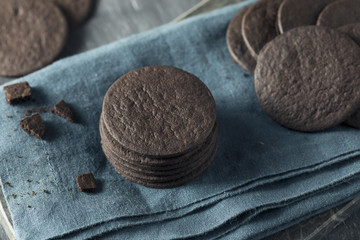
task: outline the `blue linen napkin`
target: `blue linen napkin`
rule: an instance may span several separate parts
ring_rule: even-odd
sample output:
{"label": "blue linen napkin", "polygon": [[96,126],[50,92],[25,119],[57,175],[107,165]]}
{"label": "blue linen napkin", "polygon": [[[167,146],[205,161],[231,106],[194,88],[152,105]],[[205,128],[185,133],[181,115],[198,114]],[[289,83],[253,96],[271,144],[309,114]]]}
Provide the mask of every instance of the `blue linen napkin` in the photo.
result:
{"label": "blue linen napkin", "polygon": [[[342,126],[320,133],[312,134],[295,132],[281,127],[269,119],[258,106],[251,77],[243,76],[244,70],[232,63],[226,49],[225,34],[228,23],[238,10],[255,1],[250,1],[164,27],[120,41],[83,54],[59,61],[44,69],[17,81],[28,81],[34,89],[35,102],[14,107],[6,105],[5,100],[0,101],[0,132],[0,179],[10,183],[12,187],[2,184],[12,217],[17,239],[44,239],[64,236],[69,233],[82,234],[80,239],[98,235],[123,226],[131,226],[148,223],[155,219],[162,221],[188,216],[196,218],[196,211],[204,210],[220,201],[225,201],[237,197],[239,201],[245,191],[255,195],[256,187],[265,186],[262,191],[271,193],[274,189],[271,183],[281,180],[294,181],[303,186],[292,198],[302,204],[301,195],[326,188],[326,179],[329,184],[341,181],[347,177],[358,173],[359,168],[351,168],[350,174],[334,169],[330,177],[321,176],[322,169],[353,159],[356,163],[359,158],[359,137],[358,130]],[[198,76],[211,90],[217,103],[219,130],[219,149],[214,162],[202,176],[184,186],[167,190],[150,189],[127,181],[115,172],[101,152],[98,124],[103,98],[108,87],[120,76],[133,69],[148,65],[172,65],[188,71]],[[53,104],[62,99],[69,102],[77,116],[79,124],[70,123],[50,113],[41,113],[48,128],[45,140],[38,141],[19,130],[19,122],[22,117],[21,111],[27,108]],[[76,174],[92,171],[98,181],[99,189],[95,194],[79,193],[76,188]],[[238,208],[237,214],[266,205],[268,199],[260,194],[256,201],[249,201],[247,208]],[[309,173],[315,173],[314,180],[308,185],[302,184],[302,180],[295,180],[296,176],[302,176]],[[273,200],[273,204],[282,202],[289,197],[293,189],[285,188],[280,190],[282,197]],[[214,229],[223,225],[229,220],[225,217],[214,223]],[[354,195],[358,192],[358,185],[352,184],[349,192]],[[340,197],[334,200],[334,205],[349,197]],[[165,229],[163,237],[167,238],[166,233],[173,231]],[[44,188],[51,194],[41,193]],[[11,197],[12,193],[17,195],[16,200]],[[0,92],[0,98],[4,99],[4,93]]]}
{"label": "blue linen napkin", "polygon": [[[189,217],[183,217],[180,221],[174,220],[160,224],[150,224],[146,226],[142,226],[122,229],[118,231],[112,231],[100,236],[104,239],[181,239],[252,239],[259,239],[277,232],[291,226],[316,214],[320,213],[352,199],[355,195],[359,195],[360,191],[355,194],[352,185],[360,184],[359,176],[350,180],[323,190],[300,199],[271,206],[265,206],[259,209],[255,209],[244,214],[241,214],[228,220],[226,224],[220,225],[203,233],[189,235],[189,233],[198,231],[198,226],[202,224],[204,220],[212,219],[214,222],[215,216],[222,216],[227,213],[232,213],[228,206],[234,206],[240,202],[235,199],[225,199],[215,207]],[[99,239],[99,235],[92,239]],[[191,223],[187,222],[189,219]]]}
{"label": "blue linen napkin", "polygon": [[[190,215],[186,215],[181,218],[168,221],[154,222],[146,224],[140,224],[136,227],[125,229],[121,221],[117,221],[110,223],[113,227],[111,233],[106,234],[106,239],[150,239],[155,236],[156,239],[179,239],[191,237],[195,237],[199,238],[204,235],[206,240],[215,235],[224,234],[225,230],[230,231],[226,228],[234,227],[234,222],[242,221],[238,224],[243,228],[245,222],[253,223],[252,218],[260,214],[265,219],[273,221],[273,215],[265,212],[270,210],[277,209],[288,209],[290,205],[299,204],[303,204],[310,199],[324,195],[328,196],[330,191],[337,187],[342,194],[336,193],[340,196],[346,196],[345,192],[357,190],[347,182],[358,180],[360,174],[353,174],[351,169],[359,169],[360,163],[356,159],[346,162],[322,169],[320,173],[303,174],[298,177],[275,182],[267,185],[262,186],[232,197],[226,198]],[[85,235],[90,236],[89,232],[95,237],[103,236],[102,231],[95,234],[95,228],[88,231],[67,236],[69,238],[80,238]],[[321,208],[330,207],[339,203],[338,198],[327,198],[326,200],[319,203]],[[302,219],[301,217],[307,209],[287,213],[294,219],[291,223],[296,219]],[[341,175],[345,178],[335,181],[329,180],[334,175]],[[276,218],[277,225],[281,226],[290,223]],[[254,239],[254,235],[262,235],[258,232],[249,233],[249,239]],[[263,231],[271,232],[270,226],[263,226]],[[235,239],[245,239],[246,235],[240,234]],[[316,187],[312,186],[313,181],[320,181]],[[318,209],[313,206],[310,210],[314,212]],[[111,228],[109,223],[106,230],[110,232]],[[344,181],[348,186],[344,187]],[[357,192],[351,196],[356,196]],[[340,184],[343,188],[339,189]]]}

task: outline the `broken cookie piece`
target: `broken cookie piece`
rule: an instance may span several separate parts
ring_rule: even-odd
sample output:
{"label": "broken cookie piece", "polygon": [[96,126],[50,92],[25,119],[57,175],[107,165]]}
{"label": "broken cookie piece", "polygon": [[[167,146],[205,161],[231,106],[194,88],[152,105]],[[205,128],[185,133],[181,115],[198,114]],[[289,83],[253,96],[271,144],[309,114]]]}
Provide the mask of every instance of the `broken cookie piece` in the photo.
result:
{"label": "broken cookie piece", "polygon": [[26,117],[20,121],[20,127],[26,132],[31,135],[41,139],[45,133],[45,125],[42,119],[41,118],[39,113],[37,113],[30,116]]}
{"label": "broken cookie piece", "polygon": [[55,104],[53,108],[51,108],[51,112],[55,114],[64,118],[69,121],[74,122],[73,114],[70,108],[65,102],[66,101],[62,100],[61,101]]}
{"label": "broken cookie piece", "polygon": [[84,174],[81,174],[77,176],[77,182],[78,188],[80,192],[91,192],[95,191],[96,187],[96,182],[94,177],[92,173],[88,173]]}
{"label": "broken cookie piece", "polygon": [[31,100],[32,95],[31,88],[28,83],[29,82],[19,82],[21,83],[12,84],[14,85],[5,86],[4,89],[6,101],[9,105],[19,104],[20,103]]}

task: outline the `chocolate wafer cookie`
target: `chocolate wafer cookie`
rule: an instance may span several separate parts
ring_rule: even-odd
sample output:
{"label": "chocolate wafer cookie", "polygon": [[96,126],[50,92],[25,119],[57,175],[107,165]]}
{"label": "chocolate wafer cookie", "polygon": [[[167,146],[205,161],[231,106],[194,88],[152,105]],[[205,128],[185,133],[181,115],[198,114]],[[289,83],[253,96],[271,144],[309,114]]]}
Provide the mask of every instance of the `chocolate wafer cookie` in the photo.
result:
{"label": "chocolate wafer cookie", "polygon": [[360,107],[360,47],[346,35],[330,28],[315,26],[308,26],[293,29],[279,36],[268,44],[260,53],[255,71],[255,90],[261,106],[266,113],[274,120],[284,126],[296,130],[310,132],[323,130],[337,125],[343,122]]}
{"label": "chocolate wafer cookie", "polygon": [[360,0],[337,0],[326,7],[320,14],[317,21],[317,25],[321,26],[325,26],[329,27],[336,28],[350,24],[360,22]]}
{"label": "chocolate wafer cookie", "polygon": [[242,34],[242,30],[241,32],[243,18],[248,8],[244,8],[233,18],[228,27],[226,35],[226,40],[229,53],[233,61],[237,64],[244,68],[247,72],[253,73],[255,69],[256,64],[256,60],[254,59],[245,43]]}
{"label": "chocolate wafer cookie", "polygon": [[291,29],[301,26],[316,25],[317,20],[319,15],[324,8],[329,4],[336,0],[284,0],[281,4],[278,11],[277,18],[277,23],[280,33],[283,33]]}
{"label": "chocolate wafer cookie", "polygon": [[89,13],[91,9],[92,4],[92,0],[52,0],[57,6],[61,8],[61,9],[64,13],[67,19],[69,26],[73,28],[78,26],[79,25],[85,20]]}
{"label": "chocolate wafer cookie", "polygon": [[26,74],[36,70],[52,62],[58,55],[63,48],[67,37],[67,23],[65,18],[61,12],[51,1],[33,0],[0,0],[0,20],[1,24],[0,33],[1,37],[0,52],[0,75],[5,76],[18,76]]}
{"label": "chocolate wafer cookie", "polygon": [[242,25],[242,35],[247,46],[252,56],[256,59],[260,51],[264,46],[268,42],[275,38],[278,34],[276,28],[276,20],[277,12],[282,0],[261,0],[250,7],[246,12],[243,18]]}

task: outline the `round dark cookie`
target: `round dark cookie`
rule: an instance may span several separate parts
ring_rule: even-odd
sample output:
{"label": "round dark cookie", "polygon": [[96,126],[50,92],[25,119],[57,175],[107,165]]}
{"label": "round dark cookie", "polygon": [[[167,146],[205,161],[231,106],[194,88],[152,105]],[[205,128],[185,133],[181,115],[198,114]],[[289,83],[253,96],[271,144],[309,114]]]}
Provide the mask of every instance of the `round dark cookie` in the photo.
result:
{"label": "round dark cookie", "polygon": [[73,27],[77,27],[79,25],[85,20],[89,13],[91,9],[92,5],[92,0],[52,0],[64,13],[67,19],[69,26],[73,28]]}
{"label": "round dark cookie", "polygon": [[310,132],[323,130],[338,125],[347,119],[360,105],[360,57],[360,49],[354,41],[344,34],[330,28],[314,26],[306,26],[293,29],[279,36],[268,44],[260,53],[255,71],[255,90],[260,104],[264,111],[275,121],[288,128],[301,131]]}
{"label": "round dark cookie", "polygon": [[261,0],[250,7],[246,12],[243,18],[242,25],[242,35],[245,42],[252,56],[256,59],[260,51],[265,45],[265,44],[273,39],[277,36],[276,24],[276,20],[277,12],[282,0]]}
{"label": "round dark cookie", "polygon": [[277,25],[281,34],[291,29],[301,26],[316,25],[317,20],[319,15],[324,8],[329,4],[336,0],[284,0],[281,4],[278,11],[277,18]]}
{"label": "round dark cookie", "polygon": [[0,76],[18,76],[30,73],[52,62],[58,55],[63,48],[67,37],[67,23],[62,13],[54,4],[49,1],[37,0],[0,0],[0,20],[1,24],[0,31],[1,38],[0,51]]}
{"label": "round dark cookie", "polygon": [[244,8],[233,18],[228,27],[226,35],[226,41],[228,50],[231,57],[234,62],[244,68],[247,72],[253,73],[256,65],[256,61],[249,51],[248,47],[246,45],[242,36],[242,30],[241,32],[243,18],[248,8]]}
{"label": "round dark cookie", "polygon": [[204,142],[192,151],[191,151],[179,156],[163,158],[153,158],[141,155],[135,152],[129,150],[121,146],[108,132],[101,115],[99,124],[101,139],[103,145],[107,145],[111,149],[114,154],[123,159],[136,166],[145,167],[145,166],[149,169],[172,169],[181,167],[187,165],[191,163],[194,155],[199,154],[201,150],[205,146],[209,145],[212,140],[215,131],[217,135],[217,124],[216,122],[212,131]]}
{"label": "round dark cookie", "polygon": [[138,178],[149,181],[168,181],[174,179],[179,178],[184,175],[186,175],[190,172],[199,167],[205,162],[209,155],[213,150],[216,144],[217,140],[217,134],[214,136],[212,141],[209,145],[205,146],[201,153],[202,154],[195,155],[196,158],[192,159],[191,163],[182,167],[177,169],[157,171],[149,170],[138,167],[134,167],[128,164],[127,162],[120,159],[115,155],[105,146],[103,146],[103,150],[109,158],[109,162],[115,167],[120,168],[124,171]]}
{"label": "round dark cookie", "polygon": [[360,22],[360,0],[338,0],[328,5],[320,14],[317,21],[317,25],[321,26],[325,26],[329,27],[336,28],[350,24]]}
{"label": "round dark cookie", "polygon": [[[337,29],[338,30],[346,34],[360,46],[360,23],[354,23],[356,24],[352,24],[346,25]],[[357,128],[360,128],[360,107],[356,112],[351,115],[351,117],[344,122],[350,126]]]}
{"label": "round dark cookie", "polygon": [[179,186],[184,184],[194,179],[202,174],[211,164],[215,157],[216,152],[217,148],[217,144],[211,156],[201,167],[201,168],[195,170],[188,175],[182,178],[174,180],[174,181],[158,183],[150,183],[134,177],[125,173],[120,170],[122,169],[115,169],[117,172],[127,179],[138,184],[148,187],[155,188],[171,188]]}
{"label": "round dark cookie", "polygon": [[104,122],[110,134],[125,148],[145,156],[158,156],[165,157],[176,156],[192,150],[199,146],[209,135],[213,128],[216,117],[216,111],[215,102],[212,95],[206,85],[195,76],[180,69],[168,66],[149,66],[143,68],[134,70],[124,75],[120,78],[110,87],[105,96],[103,104],[103,114]]}

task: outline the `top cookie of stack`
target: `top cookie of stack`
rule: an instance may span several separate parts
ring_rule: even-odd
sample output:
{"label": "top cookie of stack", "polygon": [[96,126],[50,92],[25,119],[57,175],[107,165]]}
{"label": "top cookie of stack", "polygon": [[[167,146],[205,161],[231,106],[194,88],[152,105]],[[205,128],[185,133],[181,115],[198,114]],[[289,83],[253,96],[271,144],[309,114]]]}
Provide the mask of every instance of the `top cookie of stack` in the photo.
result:
{"label": "top cookie of stack", "polygon": [[[32,72],[52,62],[58,56],[65,45],[68,33],[68,22],[71,27],[78,25],[87,15],[90,10],[91,0],[55,0],[51,1],[47,0],[0,0],[0,20],[1,24],[0,29],[1,40],[0,49],[0,76],[21,76]],[[63,12],[67,13],[65,19]]]}
{"label": "top cookie of stack", "polygon": [[110,87],[105,96],[100,122],[100,131],[103,150],[109,161],[119,173],[130,180],[149,187],[164,188],[177,186],[186,182],[201,174],[209,165],[214,157],[217,146],[217,131],[215,102],[208,88],[195,76],[177,68],[166,66],[151,66],[131,71],[120,78]]}
{"label": "top cookie of stack", "polygon": [[250,72],[255,72],[255,90],[260,104],[264,111],[275,121],[288,128],[300,131],[311,132],[324,130],[345,122],[354,127],[360,128],[360,1],[356,0],[306,0],[302,1],[294,0],[261,0],[255,4],[240,11],[230,23],[227,33],[227,44],[230,55],[235,62]]}

